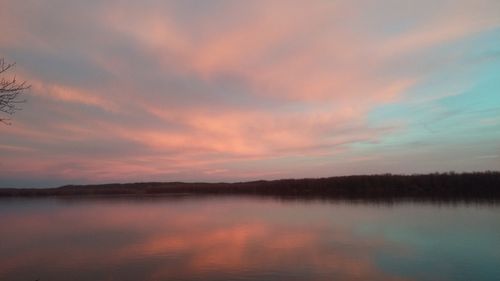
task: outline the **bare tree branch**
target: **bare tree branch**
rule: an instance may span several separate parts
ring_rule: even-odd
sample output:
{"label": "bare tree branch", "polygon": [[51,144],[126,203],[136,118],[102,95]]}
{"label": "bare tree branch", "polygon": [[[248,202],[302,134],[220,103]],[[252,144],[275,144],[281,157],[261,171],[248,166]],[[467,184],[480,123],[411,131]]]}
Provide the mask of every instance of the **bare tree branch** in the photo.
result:
{"label": "bare tree branch", "polygon": [[[25,82],[27,81],[17,82],[15,75],[14,78],[10,78],[0,77],[0,112],[9,115],[13,115],[17,111],[22,110],[18,105],[27,101],[22,98],[23,92],[31,87]],[[0,60],[0,74],[4,74],[14,66],[14,64],[7,64],[2,57]],[[0,122],[9,125],[9,118],[7,118],[0,116]]]}

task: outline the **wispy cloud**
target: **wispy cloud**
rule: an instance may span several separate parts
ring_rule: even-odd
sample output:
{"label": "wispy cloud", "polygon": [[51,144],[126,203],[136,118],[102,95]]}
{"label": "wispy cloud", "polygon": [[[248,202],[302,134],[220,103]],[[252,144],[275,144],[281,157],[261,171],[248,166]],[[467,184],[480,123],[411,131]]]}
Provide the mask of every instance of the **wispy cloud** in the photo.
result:
{"label": "wispy cloud", "polygon": [[[333,170],[346,173],[359,171],[348,164],[353,159],[379,159],[380,150],[374,156],[359,148],[371,144],[372,150],[392,136],[414,136],[413,142],[420,141],[412,131],[416,116],[407,115],[396,123],[393,118],[371,120],[374,110],[387,106],[405,106],[407,102],[430,103],[476,85],[478,78],[436,80],[459,64],[471,71],[484,65],[464,65],[475,46],[490,47],[500,27],[499,1],[361,1],[258,1],[244,2],[222,1],[149,1],[139,3],[111,1],[87,1],[83,3],[32,1],[9,1],[0,12],[0,23],[8,32],[0,38],[0,55],[18,63],[16,73],[33,84],[25,111],[19,113],[13,126],[1,128],[0,157],[13,164],[1,170],[0,177],[10,185],[27,172],[37,177],[80,182],[137,180],[238,180],[252,175],[265,177],[331,175]],[[312,174],[315,161],[328,162]],[[491,47],[486,53],[498,53],[498,47]],[[494,117],[487,117],[489,124],[496,124]],[[410,171],[414,168],[409,163],[402,170]],[[369,161],[360,162],[366,168],[373,164]],[[290,168],[304,165],[303,169]]]}

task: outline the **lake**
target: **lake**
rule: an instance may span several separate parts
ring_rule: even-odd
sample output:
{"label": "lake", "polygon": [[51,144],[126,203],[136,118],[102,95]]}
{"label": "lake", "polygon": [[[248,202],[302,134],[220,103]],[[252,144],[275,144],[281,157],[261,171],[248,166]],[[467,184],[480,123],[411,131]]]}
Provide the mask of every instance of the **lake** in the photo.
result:
{"label": "lake", "polygon": [[417,202],[378,203],[347,201],[290,200],[259,197],[220,196],[216,197],[184,196],[170,196],[159,198],[100,198],[74,199],[68,198],[0,199],[0,280],[10,281],[107,280],[246,280],[250,281],[261,280],[437,280],[500,281],[500,204],[433,203]]}

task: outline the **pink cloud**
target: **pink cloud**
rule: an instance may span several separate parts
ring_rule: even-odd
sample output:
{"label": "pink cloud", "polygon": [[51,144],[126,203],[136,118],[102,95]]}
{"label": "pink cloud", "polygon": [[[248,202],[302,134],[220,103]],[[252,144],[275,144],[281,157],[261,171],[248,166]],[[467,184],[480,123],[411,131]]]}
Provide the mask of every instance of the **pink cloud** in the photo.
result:
{"label": "pink cloud", "polygon": [[[74,13],[72,5],[62,5],[53,11],[40,4],[32,7],[21,3],[12,3],[12,12],[0,18],[12,32],[0,39],[1,51],[22,61],[17,72],[34,86],[29,93],[33,97],[12,128],[0,128],[9,135],[0,141],[0,153],[5,157],[14,158],[13,147],[32,152],[15,155],[18,168],[10,168],[9,173],[30,170],[75,180],[85,178],[117,181],[125,176],[144,178],[165,175],[165,180],[187,173],[198,179],[229,175],[234,179],[244,175],[287,174],[292,164],[278,161],[287,158],[302,162],[313,162],[319,158],[348,152],[356,143],[374,143],[406,124],[374,125],[369,118],[369,113],[380,106],[405,101],[407,93],[425,82],[428,73],[420,71],[419,56],[402,66],[394,62],[409,55],[423,53],[427,50],[500,25],[493,1],[439,3],[431,12],[427,3],[413,3],[410,8],[400,3],[382,3],[386,10],[374,14],[373,4],[331,1],[303,2],[259,1],[215,6],[198,17],[179,9],[178,5],[154,2],[120,5],[113,3],[89,4],[81,15],[66,16],[66,9]],[[276,164],[274,172],[250,167],[257,161],[264,165]],[[17,16],[24,8],[31,12],[30,21],[21,22],[23,17]],[[50,14],[58,27],[38,29],[47,22]],[[76,168],[54,169],[71,162]],[[406,23],[400,27],[393,24]]]}

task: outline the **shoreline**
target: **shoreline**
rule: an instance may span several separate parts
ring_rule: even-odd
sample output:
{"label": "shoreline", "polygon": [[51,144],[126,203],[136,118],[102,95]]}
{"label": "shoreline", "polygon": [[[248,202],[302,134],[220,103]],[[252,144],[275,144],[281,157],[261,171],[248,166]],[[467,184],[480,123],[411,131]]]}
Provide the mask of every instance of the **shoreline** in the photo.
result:
{"label": "shoreline", "polygon": [[394,175],[390,174],[376,175],[365,175],[318,178],[267,180],[231,183],[195,183],[173,182],[119,183],[87,185],[69,185],[53,188],[0,188],[0,197],[11,197],[86,196],[96,195],[115,196],[131,195],[135,196],[184,195],[252,195],[297,198],[316,198],[386,200],[410,199],[447,200],[465,200],[496,201],[500,199],[500,172],[489,172],[459,173],[441,173],[410,175]]}

